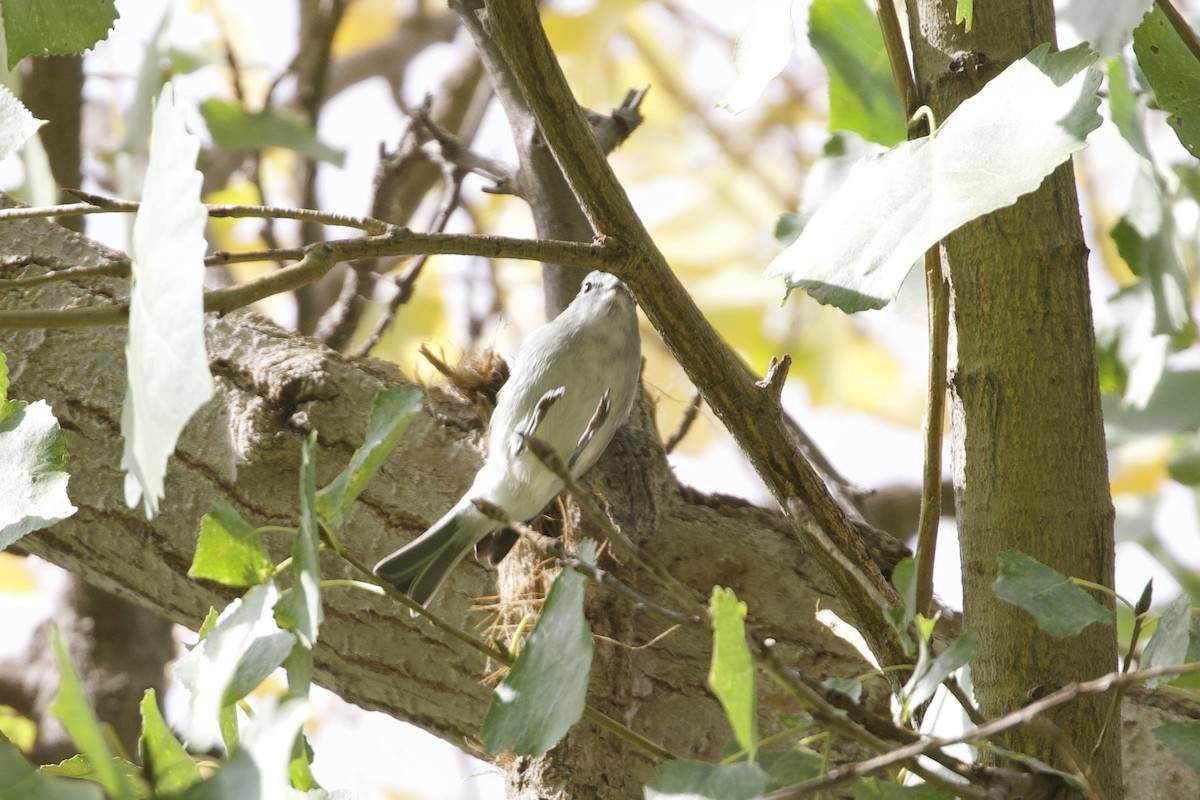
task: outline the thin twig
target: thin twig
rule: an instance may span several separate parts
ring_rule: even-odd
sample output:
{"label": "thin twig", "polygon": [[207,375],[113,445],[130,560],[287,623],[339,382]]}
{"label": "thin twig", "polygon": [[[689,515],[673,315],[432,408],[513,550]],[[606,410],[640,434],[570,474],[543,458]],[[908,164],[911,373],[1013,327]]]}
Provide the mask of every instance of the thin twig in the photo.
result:
{"label": "thin twig", "polygon": [[913,757],[928,755],[951,745],[988,739],[1016,726],[1027,723],[1038,714],[1071,701],[1080,695],[1103,693],[1117,686],[1137,683],[1153,677],[1200,672],[1200,662],[1169,667],[1156,667],[1133,672],[1114,672],[1084,683],[1072,683],[1020,709],[980,726],[976,726],[955,737],[931,737],[891,751],[871,759],[837,768],[826,775],[791,787],[788,794],[777,794],[779,798],[800,796],[905,762]]}
{"label": "thin twig", "polygon": [[933,576],[941,511],[942,443],[946,389],[949,322],[949,287],[942,267],[940,247],[935,245],[926,251],[924,258],[929,332],[929,352],[926,405],[924,424],[924,460],[922,494],[918,525],[917,549],[916,604],[917,611],[927,617],[931,616],[933,592]]}
{"label": "thin twig", "polygon": [[690,589],[681,582],[658,562],[643,554],[637,546],[623,531],[616,527],[600,509],[590,491],[582,487],[566,466],[563,460],[551,446],[533,436],[523,436],[523,441],[533,454],[562,481],[566,489],[576,501],[584,518],[594,525],[621,550],[623,555],[631,559],[657,579],[660,584],[688,606],[704,609],[704,604],[697,599]]}
{"label": "thin twig", "polygon": [[[363,563],[345,551],[340,542],[325,529],[323,535],[332,550],[371,583],[381,588],[387,596],[400,603],[411,612],[426,618],[439,630],[485,656],[507,666],[511,666],[515,658],[505,650],[488,644],[444,620],[413,601],[397,589],[376,575]],[[589,705],[585,707],[584,718],[661,760],[665,761],[678,759],[675,754]]]}
{"label": "thin twig", "polygon": [[676,429],[664,444],[664,449],[667,454],[672,453],[686,435],[697,417],[703,400],[701,392],[695,391]]}
{"label": "thin twig", "polygon": [[652,612],[677,625],[702,626],[706,623],[701,617],[687,615],[652,601],[605,570],[581,559],[574,553],[567,551],[561,539],[540,533],[528,525],[514,520],[500,506],[475,499],[474,504],[484,515],[515,531],[536,546],[539,551],[556,559],[562,567],[571,569],[612,590],[635,607]]}

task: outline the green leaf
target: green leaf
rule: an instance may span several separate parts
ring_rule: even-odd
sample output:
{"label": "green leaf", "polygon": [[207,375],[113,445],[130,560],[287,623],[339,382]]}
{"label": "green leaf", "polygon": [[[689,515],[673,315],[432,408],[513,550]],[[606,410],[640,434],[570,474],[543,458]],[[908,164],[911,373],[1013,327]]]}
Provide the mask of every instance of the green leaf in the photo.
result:
{"label": "green leaf", "polygon": [[1193,433],[1176,442],[1176,446],[1168,462],[1168,473],[1172,480],[1188,486],[1200,486],[1200,438]]}
{"label": "green leaf", "polygon": [[1150,161],[1141,160],[1132,191],[1129,210],[1113,229],[1112,236],[1121,256],[1134,274],[1148,283],[1154,300],[1155,316],[1154,334],[1176,335],[1192,324],[1188,277],[1180,260],[1180,245],[1173,221],[1171,202],[1162,178]]}
{"label": "green leaf", "polygon": [[328,162],[340,167],[344,164],[345,152],[320,143],[308,121],[297,111],[281,108],[272,108],[258,112],[250,112],[237,100],[213,98],[201,103],[200,110],[214,141],[221,147],[228,150],[258,150],[275,147],[293,150],[311,159]]}
{"label": "green leaf", "polygon": [[147,689],[140,704],[142,723],[142,730],[139,739],[139,752],[144,771],[149,778],[156,794],[164,795],[177,794],[200,780],[202,776],[199,767],[167,726],[159,710],[155,690]]}
{"label": "green leaf", "polygon": [[[1188,651],[1190,630],[1192,621],[1191,598],[1185,593],[1179,597],[1164,611],[1150,640],[1147,644],[1139,663],[1140,668],[1177,666],[1184,663]],[[1175,676],[1166,675],[1146,680],[1146,687],[1151,688],[1172,681]]]}
{"label": "green leaf", "polygon": [[820,301],[849,312],[882,307],[894,298],[906,274],[927,249],[968,221],[1010,204],[1040,186],[1045,176],[1084,145],[1088,133],[1100,124],[1097,90],[1102,75],[1090,66],[1095,57],[1082,48],[1051,54],[1045,44],[1011,66],[954,110],[934,136],[903,143],[882,156],[862,160],[851,172],[847,180],[813,216],[796,242],[779,255],[767,269],[767,277],[783,277],[789,289],[801,288]]}
{"label": "green leaf", "polygon": [[770,786],[770,776],[756,763],[711,764],[687,760],[675,760],[661,764],[656,771],[655,777],[644,787],[644,800],[750,800],[764,794]]}
{"label": "green leaf", "polygon": [[892,146],[904,141],[907,136],[905,114],[900,102],[876,16],[863,0],[814,0],[809,11],[809,39],[824,63],[829,76],[829,129],[851,131],[870,141]]}
{"label": "green leaf", "polygon": [[423,403],[423,394],[414,386],[398,385],[379,392],[375,396],[364,442],[354,453],[348,465],[331,483],[317,492],[317,514],[333,530],[339,529],[350,507],[383,464]]}
{"label": "green leaf", "polygon": [[1123,137],[1143,159],[1150,159],[1149,149],[1145,140],[1143,120],[1145,105],[1145,97],[1137,94],[1133,91],[1128,70],[1123,59],[1119,57],[1113,57],[1106,62],[1109,84],[1109,102],[1110,114],[1116,127]]}
{"label": "green leaf", "polygon": [[783,752],[760,752],[757,764],[769,775],[772,789],[802,782],[819,776],[825,766],[825,758],[819,754],[805,748],[797,748]]}
{"label": "green leaf", "polygon": [[1186,149],[1194,156],[1200,156],[1200,65],[1160,8],[1156,4],[1133,33],[1134,50],[1138,63],[1155,94],[1159,106],[1170,113],[1168,123]]}
{"label": "green leaf", "polygon": [[109,797],[130,800],[135,794],[132,784],[116,766],[114,756],[100,727],[99,721],[90,707],[81,682],[67,653],[57,628],[51,627],[51,642],[59,672],[59,687],[50,710],[64,727],[79,750],[91,763],[96,780],[103,786]]}
{"label": "green leaf", "polygon": [[758,741],[754,661],[745,640],[744,622],[746,613],[746,605],[738,600],[732,590],[714,587],[709,609],[713,627],[713,654],[707,683],[721,702],[740,746],[749,753],[751,762],[756,758]]}
{"label": "green leaf", "polygon": [[9,71],[25,57],[31,55],[69,55],[82,53],[107,37],[118,16],[114,0],[94,0],[84,3],[73,0],[2,0],[3,31],[7,46]]}
{"label": "green leaf", "polygon": [[854,784],[853,800],[952,800],[952,796],[935,789],[927,784],[905,786],[892,782],[868,777],[861,779]]}
{"label": "green leaf", "polygon": [[97,783],[45,776],[38,772],[25,758],[18,748],[11,743],[0,738],[0,800],[103,800],[103,790]]}
{"label": "green leaf", "polygon": [[272,610],[282,594],[274,581],[270,581],[252,588],[243,596],[233,601],[220,614],[208,635],[178,660],[174,669],[175,676],[190,692],[189,704],[191,715],[187,729],[187,741],[193,749],[206,750],[213,746],[221,735],[221,715],[224,710],[253,690],[287,658],[297,640],[292,633],[279,629]]}
{"label": "green leaf", "polygon": [[1052,636],[1061,637],[1078,635],[1084,628],[1095,622],[1112,623],[1113,614],[1098,603],[1083,589],[1069,581],[1066,577],[1019,551],[1009,550],[998,554],[999,574],[993,587],[998,597],[1029,612],[1045,632]]}
{"label": "green leaf", "polygon": [[903,607],[884,608],[884,617],[896,632],[906,654],[912,655],[917,645],[912,638],[909,628],[916,614],[916,560],[909,557],[901,560],[894,568],[892,574],[892,581],[903,601]]}
{"label": "green leaf", "polygon": [[737,75],[734,84],[719,105],[734,114],[742,113],[756,102],[767,85],[786,67],[794,48],[794,38],[792,16],[792,0],[756,0],[749,17],[735,44],[733,58]]}
{"label": "green leaf", "polygon": [[236,510],[222,500],[217,500],[210,512],[203,517],[195,555],[188,573],[189,577],[213,580],[229,586],[253,586],[264,582],[273,574],[273,565],[259,532],[243,520]]}
{"label": "green leaf", "polygon": [[1188,720],[1186,721],[1170,721],[1152,730],[1155,737],[1174,753],[1187,763],[1194,770],[1200,773],[1200,720]]}
{"label": "green leaf", "polygon": [[973,0],[957,0],[955,20],[955,24],[964,24],[964,31],[971,32],[973,25]]}
{"label": "green leaf", "polygon": [[1142,435],[1155,434],[1173,435],[1180,431],[1200,428],[1200,403],[1195,402],[1200,393],[1200,371],[1190,370],[1165,372],[1144,407],[1130,407],[1119,397],[1109,394],[1102,397],[1102,407],[1107,435],[1111,443],[1114,438],[1128,440]]}
{"label": "green leaf", "polygon": [[241,744],[219,768],[215,773],[177,797],[181,800],[273,800],[289,796],[288,768],[293,744],[307,715],[307,704],[301,700],[287,700],[275,707],[268,707],[259,711],[241,738]]}
{"label": "green leaf", "polygon": [[200,200],[202,176],[195,168],[200,142],[186,131],[183,110],[175,108],[170,84],[164,87],[154,112],[153,133],[141,204],[135,218],[132,243],[133,271],[127,347],[128,386],[120,424],[126,444],[121,467],[126,470],[125,498],[131,508],[144,498],[147,518],[152,517],[164,493],[164,478],[168,459],[186,422],[214,393],[204,342],[203,296],[206,210]]}
{"label": "green leaf", "polygon": [[320,596],[320,570],[318,558],[319,530],[316,516],[315,477],[315,455],[317,435],[314,430],[303,444],[299,486],[300,526],[293,547],[293,566],[294,584],[276,608],[277,619],[283,627],[295,633],[300,643],[309,650],[315,646],[323,615]]}
{"label": "green leaf", "polygon": [[[549,591],[539,620],[509,672],[493,693],[481,732],[486,750],[493,754],[508,747],[518,755],[540,755],[554,745],[582,717],[593,652],[591,630],[583,615],[585,577],[574,570],[563,569]],[[594,563],[596,543],[589,540],[580,546],[577,558],[589,563]]]}
{"label": "green leaf", "polygon": [[914,709],[918,708],[931,698],[939,686],[955,671],[967,663],[974,653],[977,637],[973,632],[967,632],[960,636],[931,662],[927,662],[924,669],[913,674],[904,689],[904,704],[907,708]]}
{"label": "green leaf", "polygon": [[[67,462],[66,439],[49,406],[43,400],[28,404],[21,401],[0,399],[0,497],[5,498],[0,504],[0,550],[7,547],[28,533],[48,527],[72,515],[77,511],[68,498],[67,489],[69,476],[65,469]],[[8,381],[5,359],[0,353],[0,379],[3,383],[0,397],[6,396]]]}

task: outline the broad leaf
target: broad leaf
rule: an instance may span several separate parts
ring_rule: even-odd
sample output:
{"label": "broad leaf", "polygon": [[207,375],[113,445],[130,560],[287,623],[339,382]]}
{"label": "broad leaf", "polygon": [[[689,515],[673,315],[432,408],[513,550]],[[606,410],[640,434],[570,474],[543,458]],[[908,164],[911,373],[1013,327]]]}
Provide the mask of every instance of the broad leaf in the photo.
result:
{"label": "broad leaf", "polygon": [[[481,732],[485,747],[491,754],[507,748],[519,755],[540,755],[558,742],[583,714],[593,652],[591,630],[583,615],[585,577],[573,570],[563,569],[552,585],[542,609],[541,616],[508,674],[493,693]],[[578,558],[591,563],[595,557],[595,541],[586,541],[579,547]]]}
{"label": "broad leaf", "polygon": [[[1139,663],[1140,668],[1177,666],[1184,663],[1188,652],[1190,630],[1192,621],[1191,598],[1185,593],[1179,597],[1164,611],[1150,640],[1147,644]],[[1146,687],[1151,688],[1173,680],[1174,676],[1166,675],[1146,680]]]}
{"label": "broad leaf", "polygon": [[859,162],[841,188],[818,210],[794,244],[781,253],[767,269],[767,277],[783,277],[789,289],[801,288],[820,301],[850,312],[882,307],[892,300],[913,264],[929,248],[968,221],[1015,202],[1022,195],[1037,189],[1046,175],[1084,145],[1087,134],[1100,124],[1096,91],[1102,75],[1090,66],[1096,57],[1081,48],[1051,54],[1045,44],[1011,66],[958,107],[932,137],[906,142],[885,154]]}
{"label": "broad leaf", "polygon": [[210,512],[203,517],[196,552],[188,573],[190,577],[208,579],[232,586],[253,586],[264,582],[273,574],[273,565],[259,532],[242,519],[238,512],[222,500],[217,500]]}
{"label": "broad leaf", "polygon": [[273,108],[258,112],[250,112],[236,100],[210,99],[201,103],[200,110],[214,141],[223,148],[230,150],[259,150],[274,147],[289,149],[315,160],[325,161],[340,167],[344,165],[345,153],[320,142],[306,119],[293,109]]}
{"label": "broad leaf", "polygon": [[141,703],[142,730],[139,739],[139,755],[144,770],[151,782],[156,793],[163,795],[177,794],[200,780],[202,776],[199,767],[167,726],[159,710],[155,690],[147,689]]}
{"label": "broad leaf", "polygon": [[190,691],[189,705],[191,714],[187,729],[187,742],[193,749],[208,750],[221,736],[221,714],[256,687],[288,657],[296,640],[293,634],[278,628],[272,611],[282,593],[272,580],[248,590],[245,596],[232,601],[217,618],[208,634],[179,659],[174,668],[175,677]]}
{"label": "broad leaf", "polygon": [[998,597],[1029,612],[1044,631],[1052,636],[1061,637],[1078,635],[1084,628],[1095,622],[1112,623],[1113,614],[1098,603],[1083,589],[1069,581],[1066,577],[1019,551],[1009,550],[998,554],[999,574],[994,584],[994,589]]}
{"label": "broad leaf", "polygon": [[1133,32],[1134,52],[1161,108],[1171,113],[1168,122],[1185,148],[1194,156],[1200,157],[1200,64],[1160,9],[1156,5]]}
{"label": "broad leaf", "polygon": [[740,746],[749,753],[751,762],[756,758],[758,741],[756,699],[755,665],[746,643],[744,625],[746,606],[736,598],[732,590],[714,587],[709,608],[713,629],[713,651],[708,683],[722,704]]}
{"label": "broad leaf", "polygon": [[900,560],[893,570],[891,579],[904,603],[902,607],[883,608],[884,617],[895,631],[906,653],[911,655],[917,647],[908,628],[916,615],[916,560],[910,557]]}
{"label": "broad leaf", "polygon": [[752,763],[712,764],[686,760],[667,761],[659,766],[653,779],[645,785],[644,800],[750,800],[764,794],[770,787],[770,777],[759,765]]}
{"label": "broad leaf", "polygon": [[976,644],[976,635],[971,631],[960,636],[948,647],[939,654],[920,674],[914,673],[905,688],[905,705],[912,710],[918,708],[931,698],[939,686],[955,671],[967,663],[973,654]]}
{"label": "broad leaf", "polygon": [[0,800],[103,800],[104,792],[100,785],[96,783],[42,775],[29,763],[17,747],[8,741],[0,740]]}
{"label": "broad leaf", "polygon": [[737,74],[735,83],[719,105],[736,114],[743,112],[756,102],[765,88],[787,65],[795,45],[792,18],[792,0],[755,0],[747,23],[738,37],[734,50],[734,64]]}
{"label": "broad leaf", "polygon": [[829,76],[829,129],[852,131],[868,141],[879,143],[890,147],[904,141],[906,134],[905,114],[901,106],[877,18],[864,0],[814,0],[809,11],[809,39],[824,63]]}
{"label": "broad leaf", "polygon": [[70,502],[67,494],[68,474],[65,470],[67,457],[65,437],[48,405],[42,400],[31,404],[15,400],[7,400],[8,377],[5,356],[0,352],[0,497],[5,498],[0,504],[0,549],[5,548],[28,533],[45,528],[74,514],[77,510]]}
{"label": "broad leaf", "polygon": [[0,86],[0,162],[15,153],[45,122],[34,117],[17,97],[6,87]]}
{"label": "broad leaf", "polygon": [[154,113],[153,133],[141,204],[135,219],[132,244],[133,278],[130,300],[129,336],[126,348],[128,385],[120,426],[126,443],[121,467],[126,470],[125,498],[131,508],[144,498],[147,517],[152,517],[164,492],[164,478],[168,459],[186,422],[212,396],[213,386],[204,344],[203,298],[206,210],[200,201],[201,175],[195,168],[200,140],[186,132],[183,110],[175,108],[170,84],[164,87]]}
{"label": "broad leaf", "polygon": [[379,392],[375,396],[364,442],[355,452],[346,468],[328,485],[317,492],[316,506],[319,517],[331,528],[337,530],[342,524],[348,510],[394,449],[399,439],[422,405],[424,395],[414,386],[398,385]]}
{"label": "broad leaf", "polygon": [[288,700],[275,707],[261,710],[241,737],[241,744],[212,776],[190,787],[178,800],[288,800],[297,796],[288,781],[288,767],[293,743],[308,713],[307,703],[300,700]]}
{"label": "broad leaf", "polygon": [[31,55],[69,55],[82,53],[107,37],[119,15],[114,0],[92,0],[83,4],[75,0],[2,0],[3,32],[7,47],[9,71],[25,57]]}

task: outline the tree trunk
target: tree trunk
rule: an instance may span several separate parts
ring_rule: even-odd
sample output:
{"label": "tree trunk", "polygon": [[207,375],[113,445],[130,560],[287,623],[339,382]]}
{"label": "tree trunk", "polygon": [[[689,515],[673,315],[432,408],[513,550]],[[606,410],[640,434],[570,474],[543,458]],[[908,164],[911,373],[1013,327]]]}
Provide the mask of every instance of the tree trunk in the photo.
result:
{"label": "tree trunk", "polygon": [[[1092,624],[1079,638],[1055,639],[1042,632],[1029,614],[998,600],[992,590],[999,552],[1017,548],[1063,573],[1111,587],[1114,579],[1113,526],[1084,245],[1071,163],[1058,168],[1035,193],[956,232],[943,243],[951,290],[952,335],[951,404],[953,466],[964,583],[965,627],[980,634],[972,671],[980,705],[987,716],[1000,715],[1067,683],[1097,677],[1117,667],[1114,627]],[[977,6],[972,33],[954,24],[955,0],[910,0],[908,6],[918,93],[940,121],[991,77],[1044,41],[1054,42],[1053,8],[1049,0],[1009,0]],[[1109,720],[1104,741],[1098,743],[1111,700],[1093,695],[1051,713],[1055,734],[1025,726],[1014,733],[1010,746],[1066,769],[1085,767],[1104,798],[1120,797],[1119,719]],[[1111,597],[1096,597],[1111,608]]]}

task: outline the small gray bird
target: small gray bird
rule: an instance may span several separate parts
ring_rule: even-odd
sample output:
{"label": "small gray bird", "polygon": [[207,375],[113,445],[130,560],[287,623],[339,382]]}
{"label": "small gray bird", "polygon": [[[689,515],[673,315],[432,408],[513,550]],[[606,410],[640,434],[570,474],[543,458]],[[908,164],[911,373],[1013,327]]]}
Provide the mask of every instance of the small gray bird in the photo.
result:
{"label": "small gray bird", "polygon": [[485,500],[502,508],[514,520],[528,520],[539,514],[564,487],[560,479],[547,469],[525,445],[520,435],[531,433],[551,446],[567,463],[573,475],[581,476],[595,464],[630,411],[639,382],[641,359],[635,300],[626,286],[616,277],[596,270],[586,277],[577,296],[558,317],[529,335],[512,368],[510,378],[500,390],[490,424],[487,460],[464,497],[426,532],[376,564],[374,572],[422,605],[427,605],[456,565],[487,535],[501,526],[476,508],[472,500]]}

